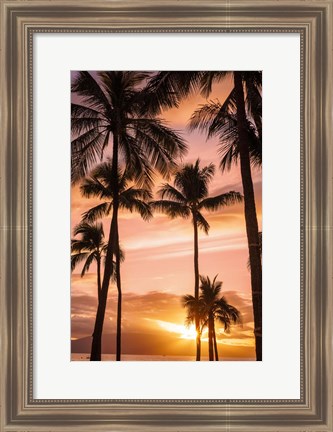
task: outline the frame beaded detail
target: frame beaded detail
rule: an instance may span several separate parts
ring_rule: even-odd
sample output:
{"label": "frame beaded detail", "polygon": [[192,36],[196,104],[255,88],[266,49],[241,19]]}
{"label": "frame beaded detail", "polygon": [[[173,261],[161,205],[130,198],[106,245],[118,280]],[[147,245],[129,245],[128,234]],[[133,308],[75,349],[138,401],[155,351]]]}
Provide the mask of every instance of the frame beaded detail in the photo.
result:
{"label": "frame beaded detail", "polygon": [[[229,24],[226,28],[189,27],[180,28],[176,27],[164,28],[125,28],[113,26],[108,28],[103,27],[99,28],[61,27],[48,28],[42,27],[34,27],[28,28],[28,43],[29,51],[28,65],[29,73],[28,77],[29,101],[29,137],[28,196],[29,256],[28,319],[29,338],[28,347],[29,354],[28,359],[28,402],[32,405],[42,405],[46,404],[61,405],[71,404],[86,405],[106,404],[110,406],[119,405],[139,405],[143,404],[160,405],[215,405],[227,407],[232,405],[243,404],[249,406],[259,404],[269,406],[292,404],[293,405],[303,405],[305,401],[305,394],[304,343],[305,291],[304,278],[304,240],[305,230],[303,229],[305,221],[304,214],[305,209],[304,204],[304,167],[305,163],[304,156],[304,87],[305,31],[302,27],[290,28],[277,27],[247,28],[233,27]],[[295,33],[300,35],[300,117],[300,147],[301,151],[300,158],[301,162],[300,173],[300,195],[301,199],[300,206],[301,226],[300,263],[301,279],[300,302],[300,336],[301,340],[300,365],[300,399],[34,399],[33,394],[33,332],[32,328],[33,314],[32,300],[33,296],[32,265],[32,236],[33,226],[32,219],[33,215],[32,170],[33,124],[33,36],[40,33],[65,33],[72,34],[85,33],[102,34],[123,33],[221,33],[255,33],[259,34],[268,33]]]}

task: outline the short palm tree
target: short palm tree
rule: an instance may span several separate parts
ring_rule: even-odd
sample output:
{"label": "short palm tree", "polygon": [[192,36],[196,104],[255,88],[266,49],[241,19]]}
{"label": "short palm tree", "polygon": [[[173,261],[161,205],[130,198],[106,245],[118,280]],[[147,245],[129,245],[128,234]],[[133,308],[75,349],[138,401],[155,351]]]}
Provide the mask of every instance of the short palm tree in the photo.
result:
{"label": "short palm tree", "polygon": [[102,257],[105,256],[107,245],[104,240],[104,235],[103,226],[101,222],[92,223],[84,221],[75,226],[73,232],[75,236],[80,235],[81,239],[71,239],[71,270],[73,271],[79,264],[84,262],[81,273],[81,277],[83,277],[90,267],[93,262],[96,262],[97,268],[97,295],[98,301],[100,300],[101,288],[101,269]]}
{"label": "short palm tree", "polygon": [[[215,211],[223,207],[231,205],[242,201],[242,197],[240,193],[232,191],[212,197],[208,196],[208,185],[212,181],[215,171],[215,166],[211,164],[205,167],[201,168],[199,159],[193,164],[186,164],[175,173],[174,181],[174,185],[164,184],[158,192],[162,200],[153,201],[152,205],[154,209],[164,212],[172,219],[178,217],[187,218],[191,218],[194,230],[194,273],[195,277],[194,296],[197,301],[199,298],[199,259],[198,236],[198,230],[200,227],[207,235],[210,227],[201,210]],[[196,360],[200,361],[200,332],[199,315],[196,320],[197,341]]]}
{"label": "short palm tree", "polygon": [[201,285],[199,290],[201,291],[199,301],[201,304],[200,309],[204,312],[202,312],[206,319],[206,322],[208,326],[208,335],[209,357],[210,361],[214,360],[214,354],[217,361],[219,360],[217,345],[215,327],[215,321],[220,322],[224,327],[224,332],[229,332],[231,324],[236,324],[241,322],[240,313],[234,306],[230,305],[224,297],[220,297],[220,294],[222,286],[222,282],[216,280],[217,278],[217,274],[211,282],[209,277],[200,276]]}
{"label": "short palm tree", "polygon": [[198,339],[201,351],[201,341],[202,333],[206,325],[207,325],[206,312],[200,299],[196,299],[193,295],[187,294],[182,297],[182,304],[185,309],[186,307],[187,313],[185,323],[186,327],[188,327],[192,324],[199,324],[196,330],[197,344],[198,347]]}
{"label": "short palm tree", "polygon": [[[79,103],[72,104],[72,176],[73,182],[79,181],[97,162],[102,160],[105,150],[112,151],[112,166],[113,178],[117,177],[120,159],[125,162],[126,167],[131,167],[137,181],[152,185],[152,176],[155,169],[164,176],[168,175],[170,168],[174,167],[174,160],[186,152],[186,146],[180,135],[168,127],[152,112],[157,110],[151,108],[150,97],[154,106],[158,100],[156,94],[145,91],[146,80],[150,75],[144,72],[122,71],[107,71],[94,74],[85,71],[75,74],[72,85],[72,91],[78,97]],[[111,226],[105,263],[100,300],[97,311],[93,335],[91,354],[91,361],[101,361],[102,335],[109,284],[113,269],[112,263],[116,245],[119,203],[119,192],[117,182],[113,182],[113,201]],[[169,103],[173,104],[170,98]]]}
{"label": "short palm tree", "polygon": [[[118,170],[117,178],[114,178],[112,168],[112,159],[98,165],[84,181],[80,188],[84,197],[97,197],[104,201],[102,203],[90,209],[83,214],[83,220],[92,221],[107,216],[111,213],[114,203],[114,191],[113,184],[115,180],[118,184],[119,208],[133,212],[138,212],[144,220],[149,220],[152,216],[149,204],[146,202],[152,198],[152,194],[148,189],[129,186],[133,179],[133,174],[128,170]],[[119,229],[117,224],[115,251],[116,261],[116,281],[118,293],[117,326],[116,360],[121,361],[121,323],[122,301],[121,278],[120,267],[121,255],[119,245]]]}
{"label": "short palm tree", "polygon": [[[207,98],[211,92],[213,84],[224,80],[228,77],[232,78],[233,82],[232,90],[221,108],[220,117],[232,110],[235,115],[238,139],[237,150],[239,154],[240,166],[244,197],[244,210],[251,268],[251,278],[252,298],[255,329],[256,351],[257,362],[262,360],[262,271],[259,247],[258,224],[251,169],[251,150],[248,138],[247,112],[251,114],[258,131],[261,127],[259,124],[261,120],[261,105],[262,73],[258,71],[212,71],[165,71],[153,76],[148,87],[150,93],[155,94],[155,100],[160,101],[166,100],[170,103],[179,104],[181,99],[198,90]],[[162,109],[165,105],[154,103],[155,110]],[[177,100],[168,100],[171,96]]]}

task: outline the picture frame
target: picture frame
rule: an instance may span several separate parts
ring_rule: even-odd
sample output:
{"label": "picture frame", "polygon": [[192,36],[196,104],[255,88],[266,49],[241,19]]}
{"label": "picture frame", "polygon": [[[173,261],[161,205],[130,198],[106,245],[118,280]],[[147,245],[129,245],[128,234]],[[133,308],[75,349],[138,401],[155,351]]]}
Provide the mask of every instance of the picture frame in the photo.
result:
{"label": "picture frame", "polygon": [[[137,431],[169,430],[174,431],[211,431],[216,430],[259,431],[332,431],[332,177],[332,61],[333,31],[332,0],[274,0],[212,1],[206,2],[181,0],[153,2],[140,0],[106,2],[33,0],[29,1],[2,1],[1,18],[1,91],[2,134],[1,157],[1,228],[1,431],[100,431],[104,430]],[[158,399],[110,400],[96,400],[34,399],[32,389],[33,365],[32,351],[33,223],[32,191],[33,93],[32,84],[33,70],[33,36],[38,33],[136,32],[141,33],[162,32],[299,33],[301,38],[301,177],[301,215],[302,260],[301,265],[301,399],[261,400]]]}

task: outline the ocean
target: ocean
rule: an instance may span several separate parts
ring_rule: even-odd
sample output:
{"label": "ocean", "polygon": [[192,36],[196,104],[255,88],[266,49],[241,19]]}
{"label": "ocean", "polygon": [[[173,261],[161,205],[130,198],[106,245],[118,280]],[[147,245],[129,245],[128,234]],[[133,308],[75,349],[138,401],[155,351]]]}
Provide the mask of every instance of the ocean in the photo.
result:
{"label": "ocean", "polygon": [[[195,356],[174,356],[152,355],[134,355],[124,354],[120,357],[122,361],[195,361]],[[89,353],[71,353],[71,361],[89,361]],[[254,361],[254,359],[250,358],[222,358],[221,361]],[[115,354],[103,354],[102,357],[102,361],[115,361]],[[208,357],[203,356],[201,360],[204,361],[208,361]]]}

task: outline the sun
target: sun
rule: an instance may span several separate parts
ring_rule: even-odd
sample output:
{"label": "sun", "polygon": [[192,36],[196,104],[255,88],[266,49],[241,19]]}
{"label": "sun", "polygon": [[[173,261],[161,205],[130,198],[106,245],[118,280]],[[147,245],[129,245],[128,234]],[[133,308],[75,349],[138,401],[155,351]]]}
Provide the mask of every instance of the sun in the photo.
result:
{"label": "sun", "polygon": [[196,332],[194,324],[193,324],[188,327],[187,327],[183,325],[164,321],[160,320],[154,320],[155,323],[160,327],[169,332],[173,333],[177,333],[180,339],[186,339],[195,340],[196,338]]}
{"label": "sun", "polygon": [[183,327],[181,330],[181,338],[184,339],[196,339],[196,334],[197,336],[196,330],[194,325],[192,325],[188,327],[182,326]]}

